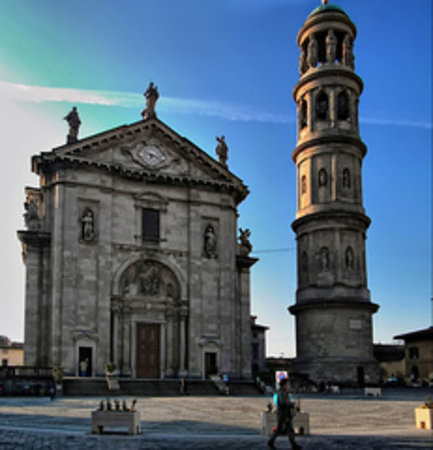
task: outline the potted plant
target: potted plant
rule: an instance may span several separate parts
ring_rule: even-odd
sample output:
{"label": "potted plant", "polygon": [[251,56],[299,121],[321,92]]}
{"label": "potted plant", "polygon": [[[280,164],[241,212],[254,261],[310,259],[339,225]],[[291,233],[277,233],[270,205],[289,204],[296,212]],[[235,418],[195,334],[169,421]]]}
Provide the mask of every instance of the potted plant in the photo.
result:
{"label": "potted plant", "polygon": [[116,365],[115,363],[110,361],[106,363],[104,367],[106,375],[106,380],[109,392],[110,391],[115,390],[119,390],[120,388],[119,382],[116,377],[114,372],[116,371]]}
{"label": "potted plant", "polygon": [[56,365],[52,367],[52,374],[56,387],[56,391],[58,392],[62,392],[63,388],[63,386],[64,368],[60,365]]}
{"label": "potted plant", "polygon": [[114,362],[110,361],[105,364],[104,369],[107,376],[115,375],[114,374],[114,373],[116,369],[116,365]]}

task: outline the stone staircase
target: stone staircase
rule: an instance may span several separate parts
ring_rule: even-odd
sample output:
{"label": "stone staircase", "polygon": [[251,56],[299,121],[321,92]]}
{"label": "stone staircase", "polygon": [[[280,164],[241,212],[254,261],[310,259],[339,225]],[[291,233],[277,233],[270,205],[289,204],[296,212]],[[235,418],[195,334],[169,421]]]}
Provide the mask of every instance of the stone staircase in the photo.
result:
{"label": "stone staircase", "polygon": [[[109,391],[104,377],[85,378],[75,377],[65,377],[63,380],[63,395],[68,396],[152,396],[176,396],[180,395],[180,382],[176,379],[172,380],[136,379],[119,379],[119,383],[120,389],[115,391]],[[186,395],[202,396],[219,395],[219,391],[212,381],[204,380],[190,380],[186,379]]]}
{"label": "stone staircase", "polygon": [[230,381],[230,395],[239,396],[261,396],[264,394],[257,385],[256,383],[248,381]]}

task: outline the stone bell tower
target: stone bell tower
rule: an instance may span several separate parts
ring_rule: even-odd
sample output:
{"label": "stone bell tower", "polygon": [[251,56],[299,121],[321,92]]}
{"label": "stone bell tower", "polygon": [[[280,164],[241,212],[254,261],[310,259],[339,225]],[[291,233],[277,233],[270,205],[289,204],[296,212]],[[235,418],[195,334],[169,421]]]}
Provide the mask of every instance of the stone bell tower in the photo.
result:
{"label": "stone bell tower", "polygon": [[297,214],[292,226],[297,238],[297,263],[298,285],[295,304],[288,309],[296,318],[297,356],[294,362],[293,372],[308,374],[313,381],[363,384],[377,382],[379,377],[378,365],[373,356],[372,329],[372,314],[378,310],[378,305],[371,302],[367,286],[365,245],[366,233],[370,220],[365,213],[362,198],[362,162],[367,150],[359,135],[358,120],[358,100],[363,88],[363,82],[354,71],[353,43],[356,36],[356,27],[345,12],[339,7],[324,3],[310,13],[298,34],[297,41],[301,52],[299,60],[300,79],[292,92],[297,105],[298,135],[297,145],[292,156],[297,168]]}

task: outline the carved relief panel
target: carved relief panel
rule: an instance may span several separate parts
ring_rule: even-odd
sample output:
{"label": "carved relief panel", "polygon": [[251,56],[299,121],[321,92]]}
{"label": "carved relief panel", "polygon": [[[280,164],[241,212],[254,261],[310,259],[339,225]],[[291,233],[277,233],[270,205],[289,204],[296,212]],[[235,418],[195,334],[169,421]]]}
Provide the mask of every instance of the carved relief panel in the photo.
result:
{"label": "carved relief panel", "polygon": [[150,260],[140,260],[128,267],[121,276],[120,281],[120,294],[126,297],[154,297],[155,299],[178,300],[180,297],[180,287],[177,279],[173,272],[165,266],[158,262]]}

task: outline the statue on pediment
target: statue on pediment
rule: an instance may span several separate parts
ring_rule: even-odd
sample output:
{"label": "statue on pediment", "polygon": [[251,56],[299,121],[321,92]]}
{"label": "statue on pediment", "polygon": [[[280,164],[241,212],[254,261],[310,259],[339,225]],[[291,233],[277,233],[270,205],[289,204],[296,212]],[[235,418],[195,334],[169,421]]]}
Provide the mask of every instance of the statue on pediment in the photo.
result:
{"label": "statue on pediment", "polygon": [[242,228],[239,228],[239,244],[240,254],[243,256],[247,256],[251,253],[252,249],[252,245],[249,239],[251,235],[251,231],[248,229],[243,230]]}
{"label": "statue on pediment", "polygon": [[35,198],[29,196],[24,204],[25,211],[24,216],[25,224],[29,230],[36,230],[40,229],[40,220],[39,213],[38,208],[39,210],[38,204]]}
{"label": "statue on pediment", "polygon": [[74,106],[70,112],[63,118],[68,122],[69,128],[69,132],[67,136],[67,144],[70,144],[78,141],[78,134],[81,123],[77,110],[78,109]]}
{"label": "statue on pediment", "polygon": [[215,137],[218,142],[218,144],[215,150],[220,164],[227,168],[228,151],[228,147],[225,141],[225,136],[223,135],[220,137]]}
{"label": "statue on pediment", "polygon": [[156,117],[155,109],[156,103],[159,97],[159,93],[157,87],[151,81],[144,95],[146,99],[146,108],[141,112],[142,116],[144,120],[151,118]]}

